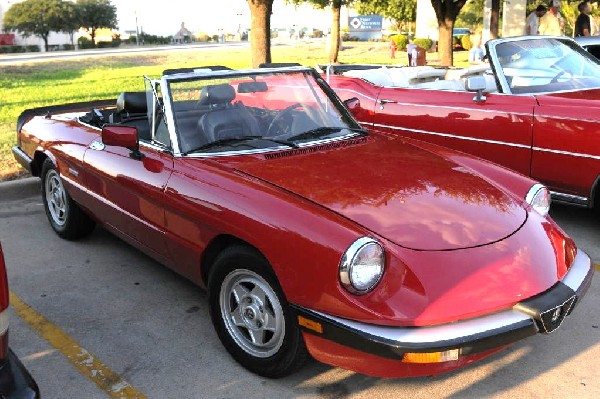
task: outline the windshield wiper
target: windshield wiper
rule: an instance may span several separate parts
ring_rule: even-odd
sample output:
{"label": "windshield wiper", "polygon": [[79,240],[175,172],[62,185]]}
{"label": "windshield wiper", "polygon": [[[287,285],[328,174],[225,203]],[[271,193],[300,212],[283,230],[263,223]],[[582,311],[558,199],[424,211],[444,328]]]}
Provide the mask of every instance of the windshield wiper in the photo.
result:
{"label": "windshield wiper", "polygon": [[318,138],[326,136],[333,133],[338,132],[342,130],[348,130],[354,132],[361,133],[362,135],[366,135],[369,133],[365,130],[357,128],[339,127],[321,127],[314,129],[292,136],[287,139],[291,141],[294,140],[299,140],[309,138]]}
{"label": "windshield wiper", "polygon": [[205,144],[194,149],[186,152],[184,155],[209,149],[217,147],[228,146],[233,146],[234,144],[243,143],[252,147],[259,148],[255,146],[247,143],[249,141],[264,140],[273,142],[287,146],[293,148],[298,148],[298,144],[285,140],[276,139],[257,135],[250,135],[248,136],[221,139]]}

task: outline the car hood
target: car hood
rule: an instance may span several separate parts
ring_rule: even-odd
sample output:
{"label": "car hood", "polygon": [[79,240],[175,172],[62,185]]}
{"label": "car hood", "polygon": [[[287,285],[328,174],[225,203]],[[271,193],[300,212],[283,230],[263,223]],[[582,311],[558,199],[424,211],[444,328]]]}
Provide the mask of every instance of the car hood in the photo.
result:
{"label": "car hood", "polygon": [[333,145],[329,149],[325,146],[310,147],[267,155],[260,160],[241,157],[236,161],[230,157],[231,167],[294,193],[350,219],[371,231],[403,247],[418,250],[451,250],[481,246],[501,240],[517,231],[525,222],[527,215],[522,203],[479,174],[435,152],[407,143],[400,139],[381,136],[372,136],[346,146]]}

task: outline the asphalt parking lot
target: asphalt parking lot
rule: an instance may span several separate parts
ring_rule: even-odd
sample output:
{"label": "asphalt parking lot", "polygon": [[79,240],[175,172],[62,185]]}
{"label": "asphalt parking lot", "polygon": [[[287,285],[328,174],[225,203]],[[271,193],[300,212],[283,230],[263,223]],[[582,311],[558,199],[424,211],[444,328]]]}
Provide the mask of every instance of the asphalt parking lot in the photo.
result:
{"label": "asphalt parking lot", "polygon": [[[279,380],[268,380],[249,373],[234,362],[220,345],[209,319],[205,292],[100,228],[88,238],[77,242],[62,241],[51,229],[45,216],[35,178],[0,184],[0,236],[7,263],[12,304],[10,344],[38,382],[44,398],[272,398],[276,397],[369,398],[427,397],[462,398],[600,398],[600,278],[596,277],[585,300],[555,333],[525,340],[471,367],[437,377],[402,379],[374,378],[312,362],[295,375]],[[551,215],[596,262],[600,263],[600,218],[585,209],[555,206]]]}

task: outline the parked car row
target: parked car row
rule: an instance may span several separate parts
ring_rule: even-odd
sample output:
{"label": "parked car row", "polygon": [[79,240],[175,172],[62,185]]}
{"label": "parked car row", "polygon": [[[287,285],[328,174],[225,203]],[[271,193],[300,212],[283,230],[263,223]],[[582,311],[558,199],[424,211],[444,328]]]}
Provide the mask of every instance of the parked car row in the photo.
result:
{"label": "parked car row", "polygon": [[[447,128],[460,129],[459,121],[474,121],[479,131],[518,136],[535,115],[512,92],[524,86],[517,81],[538,81],[537,69],[524,76],[513,63],[528,58],[515,52],[507,55],[513,80],[499,79],[498,88],[508,94],[484,94],[485,76],[468,77],[469,88],[478,94],[459,92],[412,90],[411,99],[402,99],[401,89],[360,76],[329,76],[332,87],[346,99],[347,108],[317,71],[303,66],[269,67],[247,71],[210,66],[166,71],[158,78],[145,77],[145,92],[123,92],[116,100],[30,109],[19,117],[15,158],[42,182],[42,197],[49,223],[57,234],[69,240],[84,237],[100,225],[207,290],[212,325],[226,350],[244,367],[262,376],[281,377],[300,368],[309,355],[325,363],[376,376],[399,377],[439,374],[471,364],[525,337],[553,332],[565,321],[584,297],[594,272],[589,258],[549,217],[550,191],[532,178],[469,154],[415,139],[403,133]],[[504,41],[491,48],[493,55],[519,48],[537,48],[536,44]],[[565,73],[559,74],[565,60],[556,52],[556,83],[567,85]],[[466,135],[471,128],[456,133],[440,132],[440,137]],[[502,103],[502,113],[482,108]],[[554,47],[572,46],[548,40]],[[546,54],[541,48],[531,59]],[[500,140],[487,137],[482,143]]]}

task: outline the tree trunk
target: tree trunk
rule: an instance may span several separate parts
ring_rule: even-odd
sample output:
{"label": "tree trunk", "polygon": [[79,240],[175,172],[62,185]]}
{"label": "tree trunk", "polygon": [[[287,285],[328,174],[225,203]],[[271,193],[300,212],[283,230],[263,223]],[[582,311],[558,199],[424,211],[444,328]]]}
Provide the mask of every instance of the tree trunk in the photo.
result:
{"label": "tree trunk", "polygon": [[91,32],[90,33],[92,45],[94,47],[96,47],[95,37],[96,35],[96,30],[95,28],[91,28]]}
{"label": "tree trunk", "polygon": [[499,16],[500,0],[491,0],[491,7],[490,30],[490,39],[494,39],[498,38],[499,26]]}
{"label": "tree trunk", "polygon": [[45,53],[49,51],[49,44],[48,42],[49,32],[45,34],[43,34],[41,35],[44,42]]}
{"label": "tree trunk", "polygon": [[340,23],[341,5],[341,1],[337,0],[332,1],[332,28],[330,38],[329,63],[333,64],[338,62],[338,58],[340,43]]}
{"label": "tree trunk", "polygon": [[247,0],[250,8],[251,16],[251,30],[250,34],[251,52],[251,57],[252,67],[256,68],[262,63],[271,63],[271,57],[270,44],[271,46],[270,18],[272,11],[273,0]]}
{"label": "tree trunk", "polygon": [[439,36],[438,49],[440,60],[440,66],[453,66],[453,31],[454,21],[449,18],[446,18],[438,24],[439,28]]}

